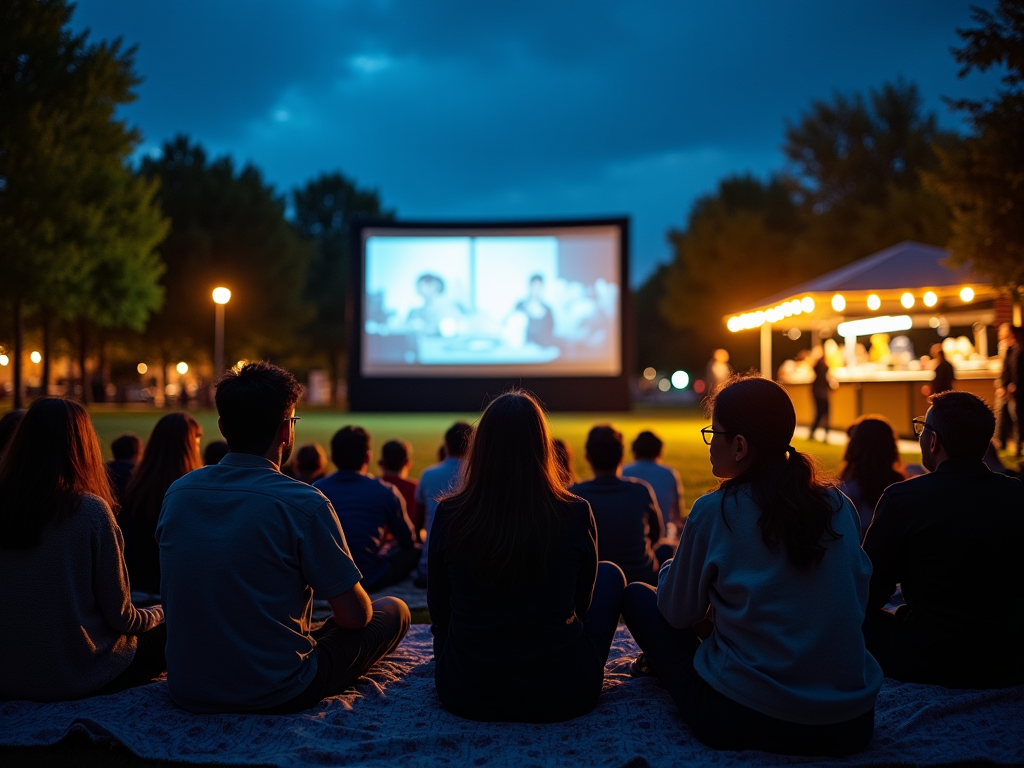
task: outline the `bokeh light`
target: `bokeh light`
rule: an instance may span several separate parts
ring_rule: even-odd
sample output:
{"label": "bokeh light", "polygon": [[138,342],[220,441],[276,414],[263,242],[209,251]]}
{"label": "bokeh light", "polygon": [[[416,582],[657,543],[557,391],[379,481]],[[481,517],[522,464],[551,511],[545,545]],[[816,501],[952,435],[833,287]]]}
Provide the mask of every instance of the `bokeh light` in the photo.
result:
{"label": "bokeh light", "polygon": [[846,300],[842,294],[836,294],[832,297],[831,304],[833,310],[837,312],[841,312],[845,310],[846,306]]}
{"label": "bokeh light", "polygon": [[144,363],[139,363],[137,366],[137,370],[140,375],[145,375],[148,371],[148,365]]}
{"label": "bokeh light", "polygon": [[644,369],[643,375],[645,379],[649,381],[653,381],[657,376],[657,372],[655,368],[652,367],[648,367]]}
{"label": "bokeh light", "polygon": [[176,370],[178,374],[183,375],[187,373],[189,369],[189,367],[186,362],[182,361],[176,365]]}
{"label": "bokeh light", "polygon": [[973,289],[968,286],[964,286],[961,290],[959,295],[962,301],[966,302],[970,302],[975,298],[975,293]]}
{"label": "bokeh light", "polygon": [[871,294],[867,299],[867,305],[870,310],[874,311],[879,309],[881,305],[881,301],[879,297],[875,294]]}
{"label": "bokeh light", "polygon": [[684,390],[689,384],[689,378],[688,373],[682,370],[676,370],[671,377],[671,385],[678,390]]}
{"label": "bokeh light", "polygon": [[937,295],[932,291],[927,291],[923,296],[923,302],[926,306],[931,307],[935,306],[937,303]]}
{"label": "bokeh light", "polygon": [[37,351],[32,351],[30,355],[30,359],[33,364],[39,364],[42,360],[42,355]]}
{"label": "bokeh light", "polygon": [[910,292],[906,292],[902,294],[900,301],[903,308],[909,309],[913,307],[915,302],[914,296]]}
{"label": "bokeh light", "polygon": [[658,386],[659,390],[663,392],[668,392],[671,388],[671,383],[668,378],[664,378],[659,381]]}
{"label": "bokeh light", "polygon": [[231,298],[231,291],[225,287],[218,287],[213,290],[212,296],[215,303],[222,305],[227,304]]}

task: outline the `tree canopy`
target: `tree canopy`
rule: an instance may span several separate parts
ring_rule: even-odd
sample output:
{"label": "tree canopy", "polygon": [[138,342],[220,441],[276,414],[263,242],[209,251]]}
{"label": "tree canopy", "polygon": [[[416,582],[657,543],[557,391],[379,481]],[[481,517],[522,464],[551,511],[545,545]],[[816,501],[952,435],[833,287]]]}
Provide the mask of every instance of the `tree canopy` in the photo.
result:
{"label": "tree canopy", "polygon": [[263,179],[259,170],[249,164],[237,170],[229,157],[209,159],[203,148],[181,135],[163,145],[160,155],[142,160],[141,176],[159,182],[158,200],[173,223],[171,232],[158,250],[167,268],[161,283],[167,295],[164,309],[151,320],[146,336],[159,347],[166,363],[173,359],[209,359],[212,354],[215,306],[211,296],[213,288],[224,285],[233,292],[227,308],[226,349],[230,359],[270,356],[285,358],[295,352],[296,332],[311,316],[303,297],[309,249],[285,219],[285,201]]}
{"label": "tree canopy", "polygon": [[[127,161],[139,141],[138,133],[116,118],[116,108],[135,99],[134,49],[123,50],[120,41],[89,43],[87,33],[73,34],[68,27],[73,7],[63,0],[8,0],[0,6],[0,270],[0,301],[13,309],[15,332],[15,399],[20,400],[21,326],[24,311],[41,308],[55,311],[69,319],[86,319],[102,325],[140,327],[163,298],[156,282],[161,268],[152,251],[167,227],[154,200],[155,187],[134,177]],[[116,275],[130,275],[133,290],[104,290],[103,281]]]}
{"label": "tree canopy", "polygon": [[948,245],[954,264],[969,265],[997,285],[1018,294],[1024,284],[1024,3],[1019,0],[1000,0],[995,11],[973,8],[973,19],[979,26],[957,32],[966,44],[953,52],[956,60],[962,65],[960,75],[997,68],[1003,68],[1002,86],[992,98],[978,100],[960,100],[952,103],[967,114],[973,133],[959,145],[940,152],[941,168],[929,176],[929,183],[942,194],[952,210],[952,236]]}
{"label": "tree canopy", "polygon": [[321,174],[293,192],[294,208],[293,223],[296,230],[312,247],[304,294],[311,305],[313,313],[305,333],[315,351],[325,357],[333,381],[337,382],[343,369],[342,358],[346,350],[346,311],[349,273],[352,255],[352,226],[358,222],[372,220],[388,220],[394,217],[393,212],[382,209],[379,194],[374,190],[360,189],[355,182],[339,172]]}

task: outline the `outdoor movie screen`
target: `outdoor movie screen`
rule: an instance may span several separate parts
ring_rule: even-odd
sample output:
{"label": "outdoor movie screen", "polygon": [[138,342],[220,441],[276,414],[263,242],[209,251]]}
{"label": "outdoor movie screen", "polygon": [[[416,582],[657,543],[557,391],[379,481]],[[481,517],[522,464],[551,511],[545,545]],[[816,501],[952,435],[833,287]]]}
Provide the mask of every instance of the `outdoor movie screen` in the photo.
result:
{"label": "outdoor movie screen", "polygon": [[621,372],[621,229],[613,224],[546,228],[415,230],[372,228],[363,230],[363,299],[361,372],[366,377],[491,377],[512,376],[549,377],[618,376]]}

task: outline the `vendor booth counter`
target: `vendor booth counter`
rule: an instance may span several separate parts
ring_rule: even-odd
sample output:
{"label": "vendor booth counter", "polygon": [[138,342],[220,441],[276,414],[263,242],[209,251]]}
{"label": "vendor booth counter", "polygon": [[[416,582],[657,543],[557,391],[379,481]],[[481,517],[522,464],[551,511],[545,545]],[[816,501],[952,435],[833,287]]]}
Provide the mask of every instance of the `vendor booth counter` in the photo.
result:
{"label": "vendor booth counter", "polygon": [[[915,439],[911,420],[926,413],[928,406],[927,397],[921,390],[933,380],[935,374],[931,370],[909,371],[870,371],[860,372],[835,369],[831,373],[839,386],[830,393],[829,428],[846,430],[861,415],[880,414],[889,420],[901,438]],[[970,392],[992,402],[996,371],[957,369],[953,388]],[[798,424],[809,425],[814,421],[815,410],[811,382],[788,382],[780,381],[793,398]]]}

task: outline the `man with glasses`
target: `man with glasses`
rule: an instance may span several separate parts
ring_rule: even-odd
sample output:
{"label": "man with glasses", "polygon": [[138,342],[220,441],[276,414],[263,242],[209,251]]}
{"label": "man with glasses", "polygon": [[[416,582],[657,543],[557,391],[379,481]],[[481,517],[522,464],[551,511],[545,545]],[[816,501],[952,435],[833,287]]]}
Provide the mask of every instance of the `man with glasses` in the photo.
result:
{"label": "man with glasses", "polygon": [[[175,482],[166,493],[157,528],[167,629],[168,692],[175,704],[195,713],[244,712],[289,713],[315,706],[323,698],[341,693],[402,640],[411,619],[406,604],[392,597],[370,603],[332,504],[317,490],[279,472],[292,450],[300,385],[289,372],[265,362],[256,362],[227,373],[217,385],[216,400],[220,428],[230,451],[218,464],[195,470]],[[312,623],[312,596],[329,601],[334,616],[316,630]]]}
{"label": "man with glasses", "polygon": [[[930,473],[891,485],[881,496],[862,545],[873,565],[864,631],[866,645],[888,676],[906,681],[962,688],[1002,687],[1024,682],[1024,560],[1019,553],[1024,536],[1024,487],[1019,480],[991,472],[982,460],[995,429],[995,417],[983,399],[965,391],[950,391],[933,396],[926,417],[912,420],[920,442],[923,464]],[[905,604],[891,612],[884,609],[899,584]]]}

